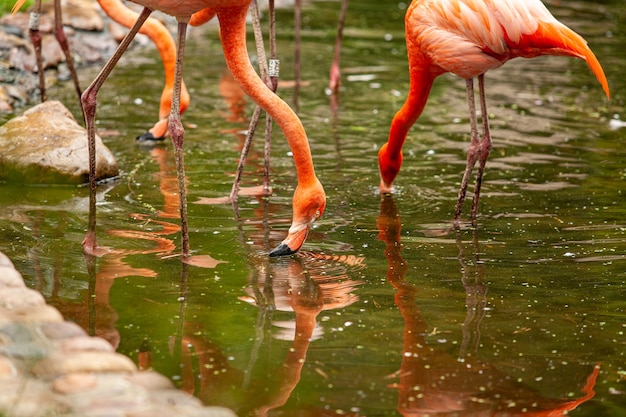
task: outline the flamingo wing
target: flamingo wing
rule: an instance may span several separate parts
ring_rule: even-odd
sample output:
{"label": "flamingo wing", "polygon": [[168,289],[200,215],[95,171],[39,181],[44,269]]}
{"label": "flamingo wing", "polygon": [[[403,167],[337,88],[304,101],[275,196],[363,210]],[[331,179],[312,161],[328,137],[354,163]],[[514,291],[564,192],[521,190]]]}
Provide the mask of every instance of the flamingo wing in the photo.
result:
{"label": "flamingo wing", "polygon": [[451,72],[463,78],[472,78],[498,67],[508,60],[517,57],[535,57],[541,55],[566,55],[584,59],[602,86],[608,98],[609,90],[605,75],[597,59],[583,38],[559,22],[539,0],[417,0],[412,3],[407,14],[406,22],[408,38],[417,46],[430,62],[444,71]]}

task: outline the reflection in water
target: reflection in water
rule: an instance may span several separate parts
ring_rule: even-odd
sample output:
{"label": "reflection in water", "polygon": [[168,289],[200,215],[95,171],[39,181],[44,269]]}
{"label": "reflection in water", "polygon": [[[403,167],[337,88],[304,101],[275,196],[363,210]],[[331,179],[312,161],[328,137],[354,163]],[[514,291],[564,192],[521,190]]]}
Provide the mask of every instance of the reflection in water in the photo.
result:
{"label": "reflection in water", "polygon": [[222,133],[233,135],[236,140],[235,149],[240,152],[240,159],[233,183],[233,187],[229,196],[225,196],[212,198],[208,197],[200,197],[194,204],[228,204],[236,201],[236,196],[267,196],[272,192],[269,183],[269,135],[271,131],[271,118],[266,114],[267,121],[265,147],[263,156],[264,162],[262,170],[263,184],[249,187],[240,187],[243,171],[245,167],[253,166],[255,178],[261,175],[257,168],[258,161],[261,157],[258,152],[251,152],[252,148],[251,143],[254,136],[261,111],[260,107],[256,106],[248,126],[244,127],[247,121],[245,116],[246,96],[229,71],[225,69],[219,81],[219,92],[228,108],[228,112],[223,112],[222,116],[228,121],[241,124],[241,128],[236,128],[222,131]]}
{"label": "reflection in water", "polygon": [[[208,336],[203,324],[186,319],[188,292],[187,286],[188,264],[181,263],[180,306],[177,332],[169,340],[172,362],[180,365],[181,389],[200,398],[207,404],[217,404],[237,410],[240,416],[250,415],[263,416],[284,405],[299,382],[308,349],[312,341],[323,336],[323,328],[317,321],[318,314],[325,310],[344,308],[356,302],[359,298],[352,292],[362,282],[351,279],[348,270],[362,268],[363,258],[352,256],[335,256],[302,252],[296,258],[272,259],[257,253],[269,247],[269,203],[264,199],[259,199],[259,207],[251,212],[254,218],[244,222],[236,209],[242,248],[250,248],[249,263],[252,267],[246,292],[240,299],[256,306],[258,311],[255,341],[247,367],[243,370],[233,367],[223,349]],[[124,262],[124,258],[132,254],[157,254],[160,258],[175,255],[175,244],[166,236],[178,233],[177,226],[166,221],[156,220],[144,215],[134,214],[135,219],[159,225],[160,231],[139,231],[111,230],[109,234],[125,238],[149,240],[156,243],[153,248],[138,250],[112,250],[103,258],[100,270],[96,273],[93,258],[88,257],[89,270],[95,284],[95,305],[92,309],[93,317],[98,317],[99,311],[109,311],[107,324],[96,324],[94,334],[114,333],[114,337],[107,337],[116,347],[119,343],[119,336],[114,326],[117,316],[108,303],[108,295],[114,279],[131,275],[149,277],[156,276],[156,272],[148,268],[135,269]],[[165,150],[156,147],[150,152],[160,168],[158,175],[164,210],[157,213],[161,219],[177,218],[178,203],[175,171]],[[276,365],[271,375],[256,376],[254,371],[262,348],[272,342],[264,337],[271,334],[274,339],[291,341],[283,362]],[[139,369],[148,369],[152,366],[150,347],[144,345],[138,355]],[[292,321],[277,320],[272,317],[278,311],[295,313]],[[243,223],[254,227],[244,231]]]}
{"label": "reflection in water", "polygon": [[454,357],[443,350],[429,345],[426,339],[428,327],[417,304],[418,288],[404,280],[408,267],[401,254],[402,246],[400,241],[401,223],[394,200],[389,194],[382,198],[378,220],[379,239],[385,243],[385,255],[388,261],[387,280],[396,290],[395,301],[404,319],[404,343],[401,367],[398,372],[399,385],[398,411],[404,416],[444,415],[465,416],[487,415],[509,416],[518,415],[539,416],[562,415],[574,409],[595,395],[594,389],[600,366],[595,367],[581,389],[584,395],[576,400],[564,400],[543,397],[540,392],[519,382],[476,355],[480,323],[484,315],[486,287],[483,281],[484,272],[478,258],[478,243],[475,237],[472,242],[473,262],[467,261],[463,243],[458,239],[463,274],[462,281],[467,293],[467,315],[463,325],[463,340],[459,357]]}
{"label": "reflection in water", "polygon": [[[90,289],[86,302],[76,304],[79,310],[67,315],[66,309],[51,301],[67,318],[78,321],[90,334],[102,337],[111,343],[116,349],[119,345],[120,337],[115,325],[117,314],[112,308],[109,302],[109,295],[115,279],[132,276],[151,278],[157,277],[158,273],[150,268],[135,268],[124,259],[132,255],[144,255],[153,254],[162,259],[178,255],[173,239],[168,237],[179,232],[180,226],[165,220],[157,220],[148,215],[137,213],[129,215],[134,219],[142,222],[145,230],[124,230],[120,229],[106,230],[109,235],[131,240],[146,240],[154,243],[153,248],[141,249],[127,249],[111,248],[100,259],[100,268],[96,268],[95,257],[86,254],[85,258],[89,277]],[[158,219],[178,219],[179,202],[177,181],[175,167],[169,162],[168,153],[164,148],[151,148],[150,155],[159,167],[158,177],[159,189],[163,198],[163,210],[157,210]],[[223,262],[206,255],[193,257],[200,267],[213,268]],[[156,225],[159,230],[154,230],[149,225]]]}
{"label": "reflection in water", "polygon": [[[301,374],[311,342],[321,337],[324,331],[317,321],[318,314],[324,310],[347,307],[359,299],[352,292],[359,282],[351,280],[345,273],[338,275],[327,274],[329,266],[334,266],[328,260],[307,256],[272,261],[260,257],[251,276],[246,296],[240,298],[256,306],[259,310],[257,320],[255,342],[246,369],[238,369],[232,366],[220,347],[207,338],[198,335],[203,335],[201,323],[185,322],[181,341],[182,389],[200,398],[207,404],[218,404],[232,408],[241,416],[266,416],[270,411],[284,406],[300,380]],[[263,346],[269,347],[271,340],[265,340],[265,334],[272,334],[275,339],[291,341],[284,360],[268,371],[264,371],[260,377],[255,377],[254,369]],[[272,316],[275,311],[289,311],[295,314],[294,320],[288,322],[273,320]],[[279,331],[269,330],[271,326],[278,327]]]}

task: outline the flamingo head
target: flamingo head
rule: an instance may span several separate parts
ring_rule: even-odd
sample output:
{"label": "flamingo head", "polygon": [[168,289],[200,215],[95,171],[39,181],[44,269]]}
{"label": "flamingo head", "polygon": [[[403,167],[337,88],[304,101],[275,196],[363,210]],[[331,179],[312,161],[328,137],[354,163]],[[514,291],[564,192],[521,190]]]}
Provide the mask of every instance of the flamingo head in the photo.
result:
{"label": "flamingo head", "polygon": [[293,220],[287,236],[280,245],[269,253],[269,257],[275,257],[289,255],[293,254],[298,251],[305,241],[314,221],[321,217],[325,209],[326,203],[326,197],[321,183],[315,178],[312,184],[307,186],[298,185],[294,194],[293,201]]}
{"label": "flamingo head", "polygon": [[380,184],[380,192],[383,194],[392,193],[393,182],[401,167],[403,159],[402,151],[396,154],[388,151],[388,143],[385,143],[381,148],[378,154],[378,159],[380,175],[381,179]]}

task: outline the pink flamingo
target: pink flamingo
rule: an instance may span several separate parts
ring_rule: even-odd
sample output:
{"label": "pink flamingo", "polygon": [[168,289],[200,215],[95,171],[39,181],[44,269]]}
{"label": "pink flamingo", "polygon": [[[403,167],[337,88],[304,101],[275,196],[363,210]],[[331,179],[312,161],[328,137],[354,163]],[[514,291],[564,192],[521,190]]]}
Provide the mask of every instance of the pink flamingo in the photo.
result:
{"label": "pink flamingo", "polygon": [[[84,92],[81,99],[83,107],[88,136],[90,167],[90,212],[87,232],[83,244],[84,251],[89,254],[99,254],[96,236],[95,195],[96,186],[95,121],[98,91],[143,24],[155,9],[178,18],[178,40],[174,90],[168,124],[174,146],[178,178],[180,205],[182,244],[181,254],[183,262],[194,264],[189,243],[183,151],[184,131],[180,117],[180,99],[182,80],[182,69],[186,30],[192,14],[207,8],[214,10],[220,23],[220,33],[226,62],[235,79],[249,96],[269,113],[283,131],[292,151],[298,178],[298,183],[292,200],[293,220],[287,236],[279,246],[270,252],[270,256],[280,256],[294,253],[302,246],[314,221],[323,214],[326,202],[324,190],[315,173],[310,149],[305,131],[300,120],[290,107],[270,90],[257,75],[249,60],[246,45],[246,18],[250,0],[188,0],[183,2],[174,0],[134,0],[144,7],[137,20],[114,54],[93,82]],[[20,7],[24,0],[17,0]]]}
{"label": "pink flamingo", "polygon": [[[402,164],[402,147],[410,128],[419,117],[425,107],[434,79],[448,71],[466,80],[471,134],[471,141],[465,170],[458,195],[453,223],[458,224],[470,176],[477,161],[478,165],[471,216],[472,222],[475,226],[480,191],[484,169],[492,145],[489,130],[484,87],[484,75],[488,70],[498,68],[509,60],[518,57],[530,58],[542,55],[563,55],[577,57],[586,61],[609,98],[609,87],[601,65],[583,38],[556,20],[539,0],[414,0],[408,8],[405,19],[407,48],[410,72],[410,89],[405,103],[392,120],[388,141],[381,148],[378,155],[381,193],[389,193]],[[473,77],[478,77],[480,103],[483,133],[479,140],[476,118]]]}

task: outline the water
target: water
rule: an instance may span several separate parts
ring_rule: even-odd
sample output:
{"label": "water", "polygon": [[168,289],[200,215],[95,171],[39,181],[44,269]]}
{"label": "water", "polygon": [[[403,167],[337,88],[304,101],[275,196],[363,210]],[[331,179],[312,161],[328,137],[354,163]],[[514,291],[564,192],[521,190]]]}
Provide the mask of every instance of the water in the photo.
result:
{"label": "water", "polygon": [[[241,197],[238,220],[230,205],[198,204],[229,194],[244,130],[253,107],[230,86],[215,33],[193,37],[187,49],[186,81],[192,92],[192,105],[184,116],[192,250],[215,259],[214,268],[184,268],[179,261],[173,153],[169,144],[143,148],[132,139],[154,122],[160,90],[160,64],[152,51],[128,58],[105,85],[98,109],[98,131],[120,161],[121,180],[104,188],[98,211],[99,242],[112,252],[92,263],[85,261],[80,245],[86,226],[87,188],[5,185],[0,186],[0,249],[13,260],[31,287],[36,288],[67,317],[108,340],[142,367],[152,367],[207,403],[232,407],[240,415],[327,415],[384,416],[411,415],[408,409],[462,415],[490,408],[513,412],[576,408],[572,416],[626,416],[625,331],[626,180],[624,130],[610,128],[624,118],[625,9],[621,2],[576,1],[549,5],[555,16],[585,36],[605,68],[613,94],[609,103],[582,61],[557,57],[513,61],[486,77],[494,148],[487,166],[477,231],[452,232],[450,222],[469,143],[463,81],[447,75],[436,82],[428,106],[405,145],[405,164],[396,182],[397,194],[381,201],[378,195],[377,148],[385,141],[390,121],[408,90],[401,3],[364,1],[350,3],[342,60],[343,84],[338,111],[333,113],[326,91],[338,2],[314,2],[304,12],[303,86],[298,97],[299,113],[310,136],[318,174],[328,194],[328,207],[298,257],[274,260],[265,256],[284,236],[290,223],[294,171],[286,143],[277,129],[272,139],[272,197]],[[278,12],[282,80],[292,80],[293,49],[292,12]],[[245,187],[262,183],[262,145],[258,138],[244,177]],[[50,90],[77,114],[70,85]],[[294,90],[287,81],[278,89],[289,103],[294,103]],[[81,73],[84,85],[93,78],[96,68]],[[465,411],[455,410],[452,399],[462,401]]]}

